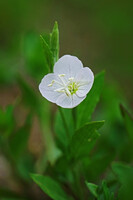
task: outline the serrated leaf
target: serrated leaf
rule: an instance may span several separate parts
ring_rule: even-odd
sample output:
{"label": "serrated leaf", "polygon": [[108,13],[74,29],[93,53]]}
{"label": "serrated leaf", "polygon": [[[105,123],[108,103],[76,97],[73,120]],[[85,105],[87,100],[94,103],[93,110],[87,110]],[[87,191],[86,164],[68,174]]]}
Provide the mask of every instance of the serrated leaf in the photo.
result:
{"label": "serrated leaf", "polygon": [[102,73],[97,74],[95,77],[94,83],[92,88],[90,92],[88,94],[86,98],[77,108],[77,126],[78,128],[82,126],[91,119],[91,116],[100,98],[100,94],[101,94],[104,82],[104,72],[100,72]]}
{"label": "serrated leaf", "polygon": [[90,148],[92,144],[96,139],[99,136],[96,131],[97,130],[104,124],[104,121],[100,121],[96,122],[92,122],[88,123],[76,131],[72,138],[70,145],[70,150],[72,158],[73,157],[79,157],[84,155],[88,155],[89,152],[91,148]]}
{"label": "serrated leaf", "polygon": [[31,176],[33,180],[46,194],[54,200],[66,200],[70,199],[72,200],[72,198],[67,195],[62,188],[58,182],[54,180],[50,177],[48,176],[44,176],[36,174],[31,174]]}

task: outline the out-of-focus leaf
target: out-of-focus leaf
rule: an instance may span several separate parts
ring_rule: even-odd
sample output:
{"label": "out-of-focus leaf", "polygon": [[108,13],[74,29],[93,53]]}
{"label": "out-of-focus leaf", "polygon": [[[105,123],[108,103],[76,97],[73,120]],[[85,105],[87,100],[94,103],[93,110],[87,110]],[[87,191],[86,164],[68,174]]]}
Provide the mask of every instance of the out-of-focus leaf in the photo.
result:
{"label": "out-of-focus leaf", "polygon": [[98,196],[98,191],[97,193],[98,186],[96,184],[90,183],[86,181],[86,184],[91,193],[97,198]]}
{"label": "out-of-focus leaf", "polygon": [[59,56],[59,35],[58,24],[59,23],[55,22],[53,30],[50,36],[51,36],[51,50],[53,54],[54,63],[58,60]]}
{"label": "out-of-focus leaf", "polygon": [[99,186],[98,191],[99,195],[98,196],[98,200],[115,200],[114,194],[115,193],[109,190],[111,189],[107,186],[107,182],[104,180],[103,179],[102,184],[103,185]]}
{"label": "out-of-focus leaf", "polygon": [[92,88],[91,90],[88,94],[86,98],[77,108],[77,125],[78,129],[80,127],[90,120],[92,114],[100,98],[100,95],[102,91],[104,80],[104,72],[100,72],[102,73],[97,74],[95,77],[94,83]]}
{"label": "out-of-focus leaf", "polygon": [[26,153],[19,157],[19,158],[16,162],[16,169],[19,174],[19,175],[23,180],[27,182],[31,182],[30,173],[34,173],[35,171],[35,161],[33,157],[33,156],[26,152]]}
{"label": "out-of-focus leaf", "polygon": [[51,164],[55,163],[56,159],[61,155],[61,151],[56,147],[52,134],[50,127],[50,114],[49,110],[50,110],[49,102],[44,99],[41,101],[32,88],[20,77],[18,77],[18,82],[23,94],[23,99],[25,103],[31,110],[31,112],[32,112],[38,115],[40,123],[41,128],[42,130],[44,141],[46,150],[47,158],[50,162]]}
{"label": "out-of-focus leaf", "polygon": [[124,107],[124,106],[121,105],[121,108],[120,106],[122,114],[124,119],[126,128],[128,132],[130,139],[132,142],[133,144],[133,120],[131,116],[128,112]]}
{"label": "out-of-focus leaf", "polygon": [[34,182],[49,196],[54,200],[66,200],[70,199],[72,200],[72,198],[65,193],[59,183],[52,179],[51,177],[39,175],[37,174],[31,174],[31,176]]}
{"label": "out-of-focus leaf", "polygon": [[120,184],[121,184],[121,186],[119,190],[118,199],[121,200],[132,200],[133,198],[133,167],[130,167],[121,163],[114,163],[112,166],[113,171],[116,175]]}
{"label": "out-of-focus leaf", "polygon": [[72,138],[70,145],[71,156],[77,157],[81,156],[88,155],[89,152],[92,146],[92,144],[96,139],[99,135],[100,134],[97,134],[96,130],[98,130],[104,123],[104,121],[99,121],[97,122],[92,122],[88,123],[76,131]]}
{"label": "out-of-focus leaf", "polygon": [[5,137],[9,136],[12,132],[15,124],[15,122],[13,114],[14,106],[10,105],[8,106],[7,106],[5,111],[3,111],[0,107],[0,134]]}
{"label": "out-of-focus leaf", "polygon": [[44,101],[40,103],[41,107],[39,118],[40,124],[42,130],[43,140],[44,138],[45,151],[46,155],[45,153],[45,158],[43,159],[44,161],[47,157],[47,159],[52,165],[55,164],[56,160],[60,157],[62,153],[60,149],[56,146],[54,139],[53,134],[51,130],[51,125],[50,121],[51,117],[50,108],[51,110],[50,103],[47,101],[42,100]]}
{"label": "out-of-focus leaf", "polygon": [[47,67],[48,68],[50,72],[52,72],[54,63],[53,55],[51,50],[50,49],[50,48],[43,37],[43,36],[40,35],[40,36],[42,43],[44,51],[44,56],[46,61]]}
{"label": "out-of-focus leaf", "polygon": [[20,76],[18,76],[17,79],[17,81],[22,92],[22,95],[24,103],[30,108],[31,108],[31,111],[38,113],[40,113],[40,103],[39,99],[36,94],[32,87],[30,87],[26,81]]}
{"label": "out-of-focus leaf", "polygon": [[[103,89],[101,103],[99,112],[97,112],[97,116],[98,118],[100,117],[104,117],[108,118],[108,124],[110,123],[112,124],[116,124],[116,120],[118,121],[122,121],[122,118],[121,113],[119,107],[120,102],[126,101],[125,100],[123,96],[120,92],[120,90],[117,84],[106,83],[106,84]],[[109,127],[110,129],[110,126],[108,125]]]}
{"label": "out-of-focus leaf", "polygon": [[22,152],[25,150],[26,150],[27,145],[29,136],[30,135],[30,131],[31,123],[32,116],[30,113],[27,117],[27,118],[25,122],[24,126],[19,129],[18,130],[12,137],[10,140],[10,148],[12,155],[15,159],[19,159],[17,158],[21,157]]}
{"label": "out-of-focus leaf", "polygon": [[[114,198],[114,194],[113,193],[110,193],[109,188],[107,187],[106,181],[104,181],[102,182],[102,192],[103,192],[103,196],[104,198],[103,199],[106,199],[106,200],[114,200],[112,198]],[[101,199],[102,199],[102,198]]]}
{"label": "out-of-focus leaf", "polygon": [[103,151],[99,149],[99,153],[98,150],[93,154],[92,154],[90,159],[86,159],[82,160],[84,161],[84,171],[86,175],[87,178],[91,180],[97,180],[98,177],[102,175],[109,166],[109,165],[112,161],[114,158],[114,151],[111,149],[107,149],[107,152],[101,152]]}
{"label": "out-of-focus leaf", "polygon": [[11,199],[19,199],[20,197],[20,196],[16,194],[16,193],[9,189],[4,187],[5,188],[1,187],[0,188],[0,199],[8,199],[6,200]]}
{"label": "out-of-focus leaf", "polygon": [[95,196],[93,197],[96,197],[97,200],[115,200],[114,193],[115,192],[111,192],[107,185],[106,181],[104,181],[106,180],[102,181],[102,185],[99,186],[91,183],[86,182],[86,184],[91,193]]}
{"label": "out-of-focus leaf", "polygon": [[[5,51],[2,50],[2,48],[0,48],[0,85],[3,86],[1,85],[5,86],[5,85],[14,83],[15,77],[16,72],[18,67],[18,64],[16,64],[16,57],[18,56],[14,55],[14,53],[8,49]],[[12,67],[8,67],[10,66],[12,65]]]}
{"label": "out-of-focus leaf", "polygon": [[29,32],[31,33],[26,34],[23,40],[23,55],[25,63],[25,70],[34,78],[39,82],[42,77],[42,75],[44,75],[48,73],[48,67],[45,59],[43,55],[42,46],[40,42],[40,39],[38,35],[33,32]]}

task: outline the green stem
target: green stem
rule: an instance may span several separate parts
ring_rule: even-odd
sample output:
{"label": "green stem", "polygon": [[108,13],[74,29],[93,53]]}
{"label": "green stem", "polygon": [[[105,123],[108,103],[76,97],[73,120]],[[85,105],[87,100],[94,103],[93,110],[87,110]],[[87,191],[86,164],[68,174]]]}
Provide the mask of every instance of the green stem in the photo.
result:
{"label": "green stem", "polygon": [[73,108],[72,111],[73,119],[74,123],[74,127],[76,130],[76,108]]}
{"label": "green stem", "polygon": [[84,200],[84,196],[83,198],[84,194],[83,196],[82,186],[80,180],[80,174],[79,170],[75,167],[72,171],[74,179],[75,184],[74,182],[76,190],[76,194],[78,194],[78,198],[81,200]]}
{"label": "green stem", "polygon": [[66,133],[66,134],[68,138],[69,139],[70,139],[69,130],[64,116],[62,109],[59,107],[58,108],[60,113],[63,123]]}
{"label": "green stem", "polygon": [[[40,124],[42,131],[45,147],[47,158],[49,162],[53,165],[58,158],[60,157],[61,153],[61,152],[56,145],[56,143],[55,143],[50,124],[50,111],[49,113],[50,108],[50,104],[46,102],[41,106],[45,109],[41,110],[40,109],[39,118]],[[45,170],[45,165],[44,168]]]}

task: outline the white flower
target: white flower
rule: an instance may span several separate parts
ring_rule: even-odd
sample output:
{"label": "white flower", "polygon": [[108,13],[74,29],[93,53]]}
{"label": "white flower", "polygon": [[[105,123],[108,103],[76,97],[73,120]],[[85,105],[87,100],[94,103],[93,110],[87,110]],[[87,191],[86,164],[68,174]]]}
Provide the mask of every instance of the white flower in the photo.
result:
{"label": "white flower", "polygon": [[59,106],[63,107],[64,108],[71,108],[75,107],[79,104],[85,99],[87,94],[90,90],[93,84],[94,80],[94,76],[92,71],[87,67],[83,67],[82,63],[77,57],[68,55],[65,55],[62,57],[55,63],[54,68],[54,73],[50,73],[45,76],[44,77],[41,82],[39,86],[39,89],[43,97],[44,97],[51,102],[55,103]]}

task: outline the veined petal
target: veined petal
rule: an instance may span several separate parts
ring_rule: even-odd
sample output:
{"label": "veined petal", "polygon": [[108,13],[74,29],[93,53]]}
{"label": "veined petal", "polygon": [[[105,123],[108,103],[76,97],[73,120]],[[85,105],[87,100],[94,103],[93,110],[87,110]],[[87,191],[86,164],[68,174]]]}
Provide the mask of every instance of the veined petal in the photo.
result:
{"label": "veined petal", "polygon": [[72,99],[72,103],[73,107],[75,107],[81,103],[86,97],[86,95],[82,97],[80,97],[76,94],[73,94]]}
{"label": "veined petal", "polygon": [[[59,80],[58,76],[52,73],[49,73],[51,74],[47,74],[46,77],[45,75],[41,82],[39,86],[39,89],[43,97],[44,97],[48,100],[54,103],[55,103],[59,96],[63,94],[56,91],[54,91],[62,87],[61,84],[63,83],[60,83],[60,78]],[[57,83],[58,81],[59,83]]]}
{"label": "veined petal", "polygon": [[94,80],[94,75],[90,68],[86,67],[82,68],[84,69],[81,69],[75,79],[78,83],[79,87],[77,92],[76,93],[79,97],[83,97],[84,96],[89,92],[92,87]]}
{"label": "veined petal", "polygon": [[83,64],[82,63],[77,57],[69,55],[65,55],[62,57],[55,63],[54,68],[54,73],[59,74],[66,74],[67,78],[74,77],[78,74],[79,71],[83,68]]}
{"label": "veined petal", "polygon": [[65,93],[63,94],[57,99],[56,103],[57,105],[62,107],[65,108],[74,108],[75,107],[83,101],[86,97],[87,96],[81,97],[79,97],[75,94],[69,96],[68,97]]}

